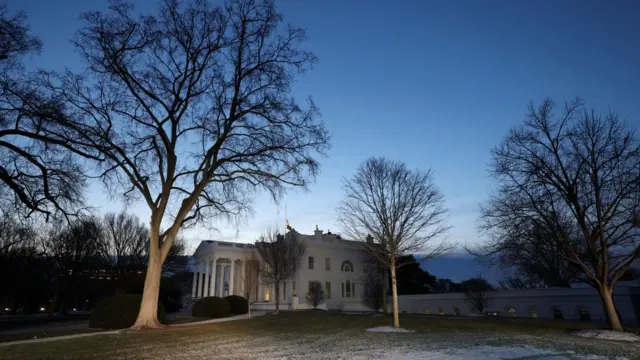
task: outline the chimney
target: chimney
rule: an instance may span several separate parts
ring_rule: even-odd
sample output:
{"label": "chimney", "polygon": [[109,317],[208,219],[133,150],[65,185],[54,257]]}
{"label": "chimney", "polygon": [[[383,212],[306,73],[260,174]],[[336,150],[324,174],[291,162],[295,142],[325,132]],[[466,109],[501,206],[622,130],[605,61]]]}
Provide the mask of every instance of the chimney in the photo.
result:
{"label": "chimney", "polygon": [[318,229],[318,227],[316,224],[316,230],[314,232],[315,236],[315,240],[317,241],[321,241],[322,239],[322,237],[323,231]]}
{"label": "chimney", "polygon": [[373,244],[373,238],[370,234],[368,235],[367,235],[366,239],[366,243],[369,244]]}

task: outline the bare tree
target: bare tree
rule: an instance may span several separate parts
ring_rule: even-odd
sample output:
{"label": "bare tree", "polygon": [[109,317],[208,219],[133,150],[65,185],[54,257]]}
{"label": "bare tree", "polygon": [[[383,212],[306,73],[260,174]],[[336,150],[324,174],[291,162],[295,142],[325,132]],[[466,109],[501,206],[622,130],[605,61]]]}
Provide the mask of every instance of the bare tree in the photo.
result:
{"label": "bare tree", "polygon": [[362,300],[364,305],[372,309],[377,312],[384,306],[384,285],[386,274],[384,270],[384,265],[375,257],[369,257],[365,262],[365,272],[362,279],[364,290],[363,298]]}
{"label": "bare tree", "polygon": [[245,271],[243,280],[244,282],[244,294],[249,306],[249,317],[251,317],[251,306],[257,299],[258,292],[259,286],[259,280],[260,264],[258,256],[253,252],[251,253],[246,261]]}
{"label": "bare tree", "polygon": [[268,230],[255,244],[259,255],[262,260],[260,270],[263,276],[263,281],[274,284],[275,298],[275,313],[279,313],[280,290],[280,286],[283,282],[292,278],[296,273],[300,265],[301,260],[306,250],[305,244],[297,238],[295,231],[289,231],[285,235],[281,235],[274,231]]}
{"label": "bare tree", "polygon": [[35,74],[26,72],[22,63],[22,55],[38,53],[42,45],[39,39],[30,35],[26,22],[26,16],[22,11],[10,16],[5,5],[0,5],[0,207],[5,210],[11,209],[27,217],[33,214],[44,215],[47,220],[50,216],[77,215],[82,208],[85,181],[82,169],[76,162],[73,154],[80,153],[95,160],[99,159],[73,146],[70,142],[48,134],[48,129],[60,128],[59,122],[64,119],[64,103],[38,83]]}
{"label": "bare tree", "polygon": [[265,189],[277,200],[289,186],[306,186],[316,175],[319,165],[314,157],[328,148],[328,134],[323,124],[315,120],[317,111],[312,101],[303,109],[291,95],[291,84],[297,74],[309,69],[316,60],[313,54],[297,49],[306,38],[304,30],[290,25],[281,32],[282,16],[276,11],[273,0],[230,0],[223,6],[213,7],[208,0],[189,1],[165,0],[156,14],[137,15],[132,5],[120,1],[111,3],[109,13],[91,12],[83,15],[86,26],[77,33],[75,45],[88,64],[87,72],[45,79],[50,87],[67,102],[70,115],[64,132],[54,133],[63,140],[73,135],[75,146],[107,160],[100,164],[102,179],[112,191],[121,190],[126,197],[143,201],[150,210],[150,249],[142,303],[134,328],[160,328],[156,313],[162,266],[180,229],[220,217],[229,219],[244,216],[250,209],[252,193],[260,188]]}
{"label": "bare tree", "polygon": [[35,245],[37,234],[31,222],[23,223],[21,222],[9,212],[5,211],[0,211],[0,256],[10,252],[15,249],[21,249]]}
{"label": "bare tree", "polygon": [[42,238],[42,247],[45,255],[53,264],[55,273],[53,277],[54,295],[51,311],[52,313],[58,309],[63,312],[67,311],[65,293],[73,287],[74,280],[81,276],[83,272],[91,267],[98,264],[99,255],[98,246],[101,235],[100,221],[94,217],[88,217],[75,220],[67,226],[54,225],[49,233]]}
{"label": "bare tree", "polygon": [[475,277],[462,282],[462,287],[465,292],[466,301],[471,306],[472,310],[476,310],[481,314],[483,314],[485,309],[489,306],[493,298],[492,299],[491,292],[495,290],[484,278],[480,277]]}
{"label": "bare tree", "polygon": [[311,281],[309,291],[307,295],[307,300],[313,307],[313,309],[317,309],[318,306],[325,300],[325,296],[324,291],[322,288],[322,284],[318,281]]}
{"label": "bare tree", "polygon": [[146,262],[146,255],[149,239],[149,230],[140,220],[137,216],[123,212],[117,213],[108,213],[104,215],[101,224],[102,231],[99,243],[99,251],[104,262],[116,271],[119,276],[124,276],[133,269],[145,266]]}
{"label": "bare tree", "polygon": [[350,179],[345,179],[343,188],[345,197],[338,208],[338,217],[346,234],[355,239],[370,239],[362,243],[362,248],[383,263],[391,272],[393,303],[394,326],[399,328],[399,323],[396,276],[397,260],[400,256],[417,252],[424,253],[424,259],[440,255],[452,247],[443,242],[434,247],[428,248],[432,240],[446,232],[448,228],[444,223],[445,208],[443,195],[434,183],[432,172],[413,171],[407,168],[404,163],[391,161],[383,158],[370,158],[360,166],[357,173]]}
{"label": "bare tree", "polygon": [[[562,250],[551,239],[562,235],[562,233],[538,226],[539,221],[519,221],[519,225],[508,232],[491,238],[488,242],[482,245],[477,249],[466,249],[472,254],[490,265],[499,267],[504,270],[513,270],[517,275],[508,279],[504,283],[516,288],[569,287],[572,282],[580,278],[580,270],[573,264],[566,259]],[[576,248],[580,247],[580,239],[575,236],[567,240],[573,243],[572,247]]]}
{"label": "bare tree", "polygon": [[580,99],[566,104],[556,118],[554,103],[548,98],[536,109],[532,103],[525,124],[512,130],[500,146],[492,150],[493,160],[491,172],[498,182],[498,188],[483,208],[483,227],[501,242],[512,237],[530,224],[554,236],[549,237],[547,246],[553,247],[573,266],[580,270],[581,278],[598,290],[611,328],[618,331],[623,330],[612,299],[612,291],[615,284],[640,256],[640,144],[633,130],[614,113],[602,116],[591,110],[587,110]]}

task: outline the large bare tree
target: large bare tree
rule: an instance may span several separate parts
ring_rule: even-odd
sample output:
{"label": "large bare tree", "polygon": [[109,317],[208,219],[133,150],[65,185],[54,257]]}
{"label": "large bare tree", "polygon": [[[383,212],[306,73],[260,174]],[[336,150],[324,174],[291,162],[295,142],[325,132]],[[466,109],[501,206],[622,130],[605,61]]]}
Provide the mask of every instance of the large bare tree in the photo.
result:
{"label": "large bare tree", "polygon": [[580,99],[565,104],[561,109],[557,109],[552,100],[547,99],[538,108],[531,104],[524,124],[513,129],[499,146],[492,150],[493,160],[491,171],[499,186],[484,206],[482,214],[483,226],[500,242],[515,237],[531,224],[549,234],[547,246],[559,251],[568,262],[580,271],[581,279],[598,290],[611,328],[621,331],[622,327],[613,302],[612,293],[615,284],[632,265],[640,254],[640,144],[633,129],[613,113],[602,115],[586,108]]}
{"label": "large bare tree", "polygon": [[296,75],[309,69],[317,61],[313,54],[298,49],[306,38],[304,30],[294,26],[280,27],[283,20],[271,0],[229,0],[222,6],[213,6],[208,0],[192,1],[165,0],[156,13],[139,15],[129,3],[113,1],[108,12],[91,12],[83,15],[86,26],[77,33],[74,43],[88,65],[85,73],[45,79],[67,102],[70,115],[65,131],[54,134],[65,140],[72,134],[76,146],[106,159],[100,166],[102,178],[109,188],[135,200],[140,199],[150,210],[150,248],[142,302],[139,315],[133,328],[153,328],[161,326],[157,319],[158,294],[162,266],[180,229],[197,224],[210,224],[216,218],[243,217],[251,207],[252,192],[260,188],[268,190],[277,200],[288,186],[306,186],[315,176],[319,167],[315,157],[328,147],[328,134],[323,124],[316,120],[316,108],[311,100],[305,108],[291,96],[291,85]]}
{"label": "large bare tree", "polygon": [[356,174],[349,179],[345,179],[343,187],[344,199],[338,207],[338,218],[345,233],[352,238],[362,240],[362,248],[390,269],[393,300],[394,327],[399,327],[396,272],[399,256],[420,252],[423,259],[439,255],[450,249],[451,245],[441,242],[434,246],[430,246],[437,237],[444,234],[448,229],[445,223],[444,197],[434,182],[431,170],[426,171],[410,170],[404,163],[392,161],[384,158],[369,158],[359,168]]}
{"label": "large bare tree", "polygon": [[267,230],[255,243],[259,255],[261,259],[260,266],[260,271],[263,277],[263,281],[274,284],[275,300],[275,313],[279,313],[280,291],[280,287],[284,281],[288,280],[294,277],[299,267],[306,250],[305,244],[298,237],[296,231],[290,231],[283,235],[279,234],[275,231]]}
{"label": "large bare tree", "polygon": [[137,216],[123,212],[117,213],[109,213],[105,214],[101,222],[101,235],[99,243],[99,251],[103,261],[113,269],[120,276],[125,276],[134,268],[138,268],[145,265],[149,238],[149,230],[140,220]]}
{"label": "large bare tree", "polygon": [[243,283],[244,295],[247,300],[248,304],[248,314],[251,318],[251,307],[254,302],[254,299],[257,299],[259,284],[260,262],[258,257],[255,252],[251,252],[249,256],[245,261],[246,261],[245,269],[243,279]]}
{"label": "large bare tree", "polygon": [[[562,250],[556,246],[554,241],[549,240],[555,237],[561,236],[561,232],[538,226],[539,221],[530,220],[528,221],[519,221],[517,226],[499,236],[492,236],[490,240],[475,249],[466,249],[472,254],[490,265],[499,267],[503,270],[511,271],[515,274],[507,278],[503,283],[506,287],[519,289],[553,287],[568,287],[580,277],[580,270],[566,259]],[[580,238],[573,237],[567,240],[573,242],[573,247],[580,247]],[[491,226],[483,229],[491,231]]]}
{"label": "large bare tree", "polygon": [[92,155],[74,147],[70,142],[48,134],[47,129],[60,129],[59,122],[64,119],[64,104],[37,81],[37,75],[25,71],[22,60],[25,55],[38,53],[42,45],[39,39],[30,35],[24,11],[10,14],[4,5],[0,5],[0,208],[18,213],[27,217],[33,214],[43,215],[47,219],[51,216],[63,216],[76,215],[82,210],[83,194],[85,182],[82,169],[75,160],[73,153],[80,153],[91,158]]}

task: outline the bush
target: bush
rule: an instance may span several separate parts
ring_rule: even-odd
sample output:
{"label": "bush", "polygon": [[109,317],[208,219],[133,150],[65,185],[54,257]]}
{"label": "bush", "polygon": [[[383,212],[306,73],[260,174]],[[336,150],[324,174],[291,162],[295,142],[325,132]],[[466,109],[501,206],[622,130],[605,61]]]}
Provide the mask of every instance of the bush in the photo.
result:
{"label": "bush", "polygon": [[230,310],[231,314],[235,314],[239,315],[248,313],[249,305],[247,299],[241,296],[235,295],[231,295],[224,298],[230,303]]}
{"label": "bush", "polygon": [[[130,327],[134,324],[139,312],[142,296],[138,294],[119,294],[101,301],[97,304],[89,319],[89,328],[121,329]],[[158,303],[158,319],[162,324],[165,320],[165,311],[162,303]]]}
{"label": "bush", "polygon": [[205,297],[200,299],[193,305],[192,313],[192,317],[220,318],[230,316],[230,305],[229,301],[224,298],[216,297]]}

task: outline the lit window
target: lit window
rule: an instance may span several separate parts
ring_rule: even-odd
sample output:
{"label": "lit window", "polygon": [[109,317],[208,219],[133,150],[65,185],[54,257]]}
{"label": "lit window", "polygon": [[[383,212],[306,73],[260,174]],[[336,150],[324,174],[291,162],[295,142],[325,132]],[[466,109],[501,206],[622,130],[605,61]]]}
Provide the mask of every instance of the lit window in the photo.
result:
{"label": "lit window", "polygon": [[530,316],[533,318],[538,318],[539,316],[536,308],[535,307],[531,307],[529,308]]}
{"label": "lit window", "polygon": [[327,299],[331,298],[331,282],[325,282],[325,296]]}
{"label": "lit window", "polygon": [[313,270],[314,268],[314,258],[310,256],[308,259],[308,268],[309,270]]}
{"label": "lit window", "polygon": [[265,286],[265,292],[264,296],[265,298],[265,302],[269,302],[270,294],[269,290],[269,286],[267,286],[269,285]]}
{"label": "lit window", "polygon": [[424,314],[431,314],[431,312],[429,308],[424,308],[423,311]]}
{"label": "lit window", "polygon": [[515,317],[516,315],[516,311],[514,307],[511,306],[507,308],[507,315],[511,317]]}
{"label": "lit window", "polygon": [[342,263],[341,270],[341,271],[346,272],[353,272],[353,266],[351,262],[349,261],[345,261]]}
{"label": "lit window", "polygon": [[331,258],[327,257],[325,259],[325,269],[326,271],[330,271],[330,259]]}
{"label": "lit window", "polygon": [[444,308],[439,308],[439,313],[440,315],[444,315],[445,313]]}

